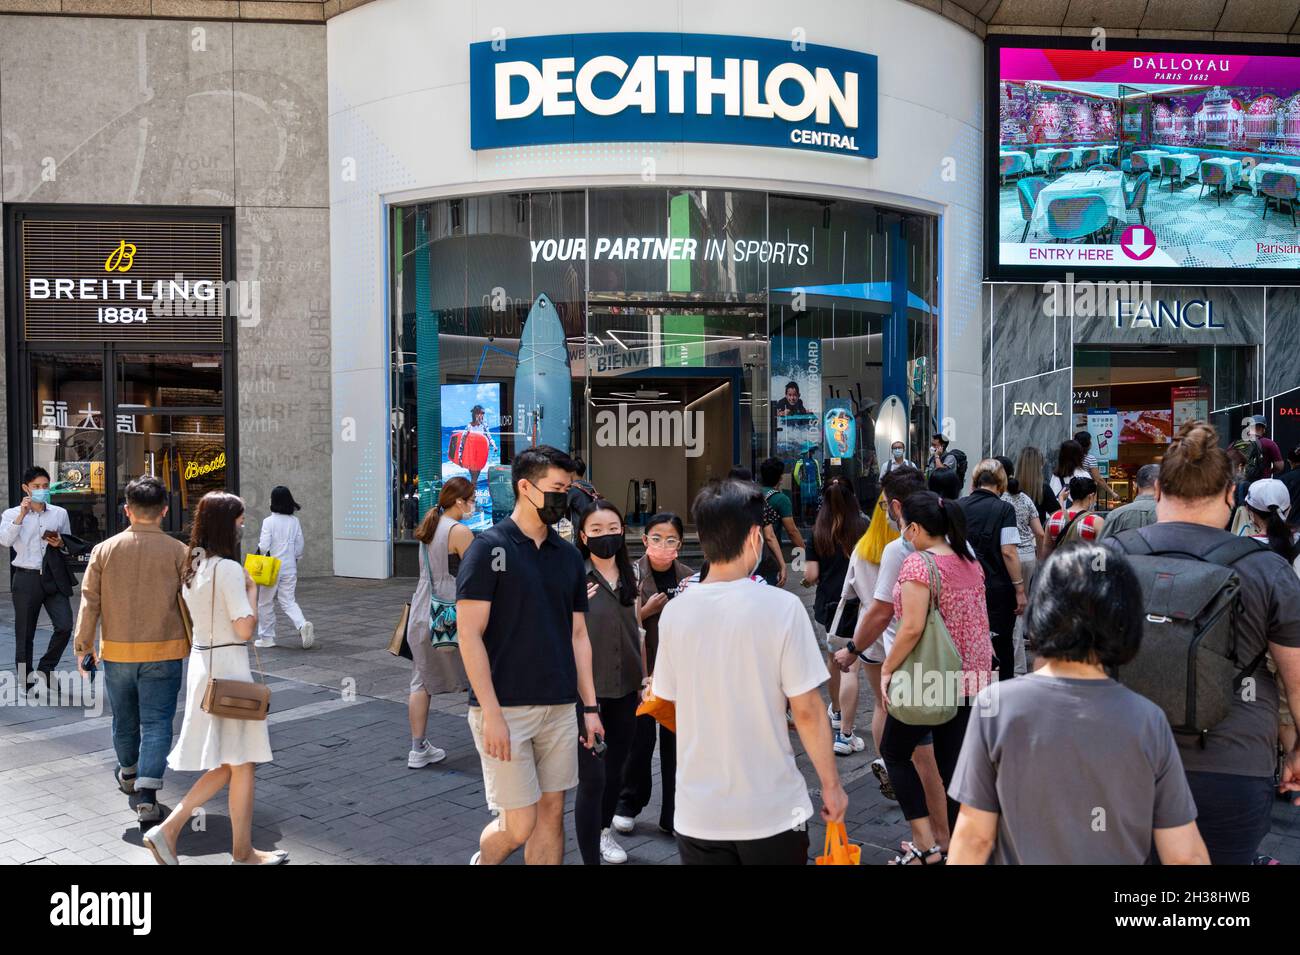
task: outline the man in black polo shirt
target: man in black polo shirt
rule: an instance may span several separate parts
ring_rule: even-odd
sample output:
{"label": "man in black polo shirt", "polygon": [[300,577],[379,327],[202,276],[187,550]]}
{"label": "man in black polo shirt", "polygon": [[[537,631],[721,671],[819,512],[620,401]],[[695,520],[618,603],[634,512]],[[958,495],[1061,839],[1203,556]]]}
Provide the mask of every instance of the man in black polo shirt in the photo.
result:
{"label": "man in black polo shirt", "polygon": [[481,759],[488,805],[499,816],[483,830],[472,864],[500,864],[522,844],[527,864],[561,864],[564,849],[563,816],[565,791],[578,785],[578,729],[574,705],[580,697],[584,705],[583,743],[590,748],[604,732],[597,710],[585,613],[588,607],[584,558],[550,526],[565,516],[572,459],[554,447],[540,446],[520,452],[511,466],[516,502],[512,515],[479,536],[466,552],[457,576],[458,642],[471,687],[468,719]]}
{"label": "man in black polo shirt", "polygon": [[1008,680],[1014,677],[1014,647],[1013,634],[1016,617],[1023,613],[1026,599],[1018,552],[1019,535],[1014,507],[1000,497],[1007,487],[1006,473],[997,459],[985,459],[976,466],[972,476],[973,492],[957,501],[966,520],[967,539],[977,554],[985,574],[986,603],[995,654],[998,659],[1000,680]]}

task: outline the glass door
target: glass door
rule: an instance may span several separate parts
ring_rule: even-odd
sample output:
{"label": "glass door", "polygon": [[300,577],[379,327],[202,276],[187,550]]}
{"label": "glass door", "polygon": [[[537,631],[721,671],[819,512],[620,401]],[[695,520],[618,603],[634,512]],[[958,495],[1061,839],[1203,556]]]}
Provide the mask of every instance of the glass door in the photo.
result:
{"label": "glass door", "polygon": [[106,406],[102,352],[94,352],[31,353],[29,371],[31,394],[31,429],[30,462],[47,470],[51,479],[51,502],[68,510],[72,534],[95,543],[110,533],[105,483],[106,450],[104,426]]}
{"label": "glass door", "polygon": [[[127,482],[145,474],[156,476],[168,490],[170,508],[163,528],[169,533],[182,535],[190,524],[195,504],[208,490],[221,490],[230,486],[224,407],[222,356],[218,353],[119,353],[114,356],[113,425],[115,438],[114,473],[118,501],[122,500]],[[118,514],[116,530],[125,526],[125,514]]]}

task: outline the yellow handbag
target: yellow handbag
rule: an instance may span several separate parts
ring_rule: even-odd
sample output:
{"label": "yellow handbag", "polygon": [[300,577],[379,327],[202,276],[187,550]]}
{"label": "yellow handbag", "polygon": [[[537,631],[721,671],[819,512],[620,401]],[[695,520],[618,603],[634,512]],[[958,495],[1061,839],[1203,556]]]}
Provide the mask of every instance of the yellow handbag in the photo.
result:
{"label": "yellow handbag", "polygon": [[277,581],[282,562],[280,559],[257,553],[252,553],[245,556],[244,566],[253,581],[260,586],[267,587],[273,586]]}

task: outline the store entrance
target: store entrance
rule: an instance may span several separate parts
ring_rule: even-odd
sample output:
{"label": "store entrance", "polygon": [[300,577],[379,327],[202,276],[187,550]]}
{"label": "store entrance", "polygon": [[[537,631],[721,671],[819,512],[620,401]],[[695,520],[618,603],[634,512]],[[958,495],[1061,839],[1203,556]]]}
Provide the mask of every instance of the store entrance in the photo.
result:
{"label": "store entrance", "polygon": [[588,401],[589,434],[588,475],[599,490],[624,510],[628,524],[639,524],[656,511],[672,511],[689,523],[690,503],[700,488],[711,479],[725,477],[739,455],[739,412],[741,369],[709,368],[707,374],[686,373],[686,369],[655,368],[638,375],[591,380]]}
{"label": "store entrance", "polygon": [[210,490],[236,489],[237,469],[228,466],[237,451],[226,425],[233,408],[224,351],[201,352],[156,346],[148,351],[109,343],[54,351],[45,348],[26,350],[17,364],[17,399],[11,412],[25,425],[18,432],[28,436],[15,455],[18,473],[29,464],[41,465],[51,475],[52,501],[68,510],[72,534],[95,543],[128,526],[122,506],[127,483],[143,474],[158,477],[169,495],[163,530],[178,537],[186,533],[199,499]]}
{"label": "store entrance", "polygon": [[1136,494],[1135,479],[1139,467],[1158,462],[1183,423],[1192,420],[1211,421],[1225,445],[1235,438],[1234,421],[1250,413],[1251,402],[1255,399],[1258,346],[1147,346],[1077,345],[1074,350],[1073,407],[1073,432],[1088,431],[1093,437],[1093,450],[1101,473],[1118,497],[1109,503],[1116,505],[1131,501]]}

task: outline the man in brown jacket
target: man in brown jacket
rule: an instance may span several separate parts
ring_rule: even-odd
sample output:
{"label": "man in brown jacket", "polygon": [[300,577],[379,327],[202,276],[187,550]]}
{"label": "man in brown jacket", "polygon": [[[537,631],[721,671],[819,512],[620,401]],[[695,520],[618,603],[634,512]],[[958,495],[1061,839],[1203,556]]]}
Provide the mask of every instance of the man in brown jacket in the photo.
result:
{"label": "man in brown jacket", "polygon": [[[189,551],[186,545],[162,532],[161,523],[167,512],[166,490],[157,478],[145,475],[126,485],[124,510],[131,524],[128,529],[98,544],[93,551],[83,579],[74,648],[80,671],[86,654],[103,663],[104,679],[112,711],[113,740],[118,762],[115,777],[123,793],[137,795],[137,812],[140,823],[155,822],[161,817],[156,801],[171,744],[184,658],[190,649],[177,600]],[[101,626],[101,646],[96,650],[96,624]]]}

